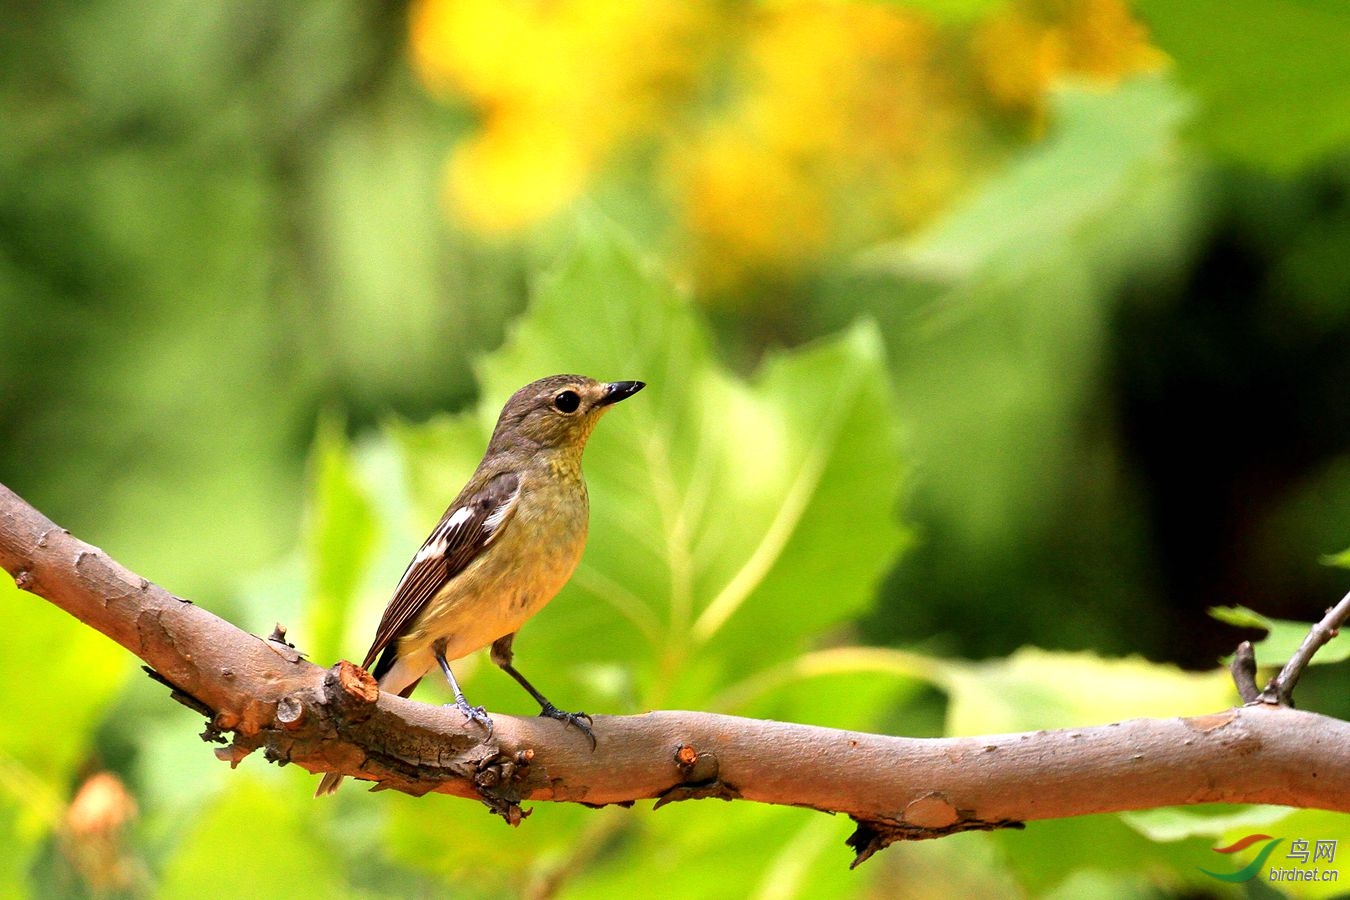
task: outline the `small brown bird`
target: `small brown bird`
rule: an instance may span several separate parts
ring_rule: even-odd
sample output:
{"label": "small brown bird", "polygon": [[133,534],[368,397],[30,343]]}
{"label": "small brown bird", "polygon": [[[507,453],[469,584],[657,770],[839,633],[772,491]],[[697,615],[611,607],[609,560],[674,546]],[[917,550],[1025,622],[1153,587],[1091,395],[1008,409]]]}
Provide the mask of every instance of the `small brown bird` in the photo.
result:
{"label": "small brown bird", "polygon": [[[491,731],[492,722],[482,707],[469,706],[448,664],[491,643],[491,658],[541,705],[541,714],[581,729],[595,745],[589,715],[559,711],[513,665],[512,641],[519,628],[553,598],[570,577],[584,549],[588,528],[588,498],[581,467],[582,451],[597,421],[611,405],[633,395],[646,386],[640,381],[599,382],[580,375],[557,375],[528,384],[507,400],[481,463],[406,569],[382,617],[363,665],[377,679],[380,689],[407,697],[434,664],[442,668],[459,710]],[[344,777],[330,772],[322,779],[315,796],[334,793]]]}

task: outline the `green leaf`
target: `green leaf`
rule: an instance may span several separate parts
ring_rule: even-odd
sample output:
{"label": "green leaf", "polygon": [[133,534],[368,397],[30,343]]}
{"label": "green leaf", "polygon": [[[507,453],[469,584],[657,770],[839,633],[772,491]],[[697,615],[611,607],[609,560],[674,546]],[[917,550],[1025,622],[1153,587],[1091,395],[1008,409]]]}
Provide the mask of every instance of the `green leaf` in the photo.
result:
{"label": "green leaf", "polygon": [[1244,806],[1217,804],[1210,806],[1184,807],[1171,807],[1123,812],[1119,817],[1128,825],[1154,841],[1169,842],[1195,837],[1218,838],[1226,834],[1237,832],[1271,831],[1294,811],[1287,807],[1258,805]]}
{"label": "green leaf", "polygon": [[[1288,839],[1268,861],[1260,876],[1265,882],[1287,896],[1299,898],[1346,898],[1345,847],[1350,844],[1350,817],[1344,813],[1317,809],[1291,810],[1269,833]],[[1306,881],[1283,880],[1272,883],[1270,872],[1273,868],[1296,871],[1303,875],[1319,869],[1323,878],[1331,870],[1335,870],[1339,876],[1331,880]],[[1312,855],[1318,841],[1333,842],[1334,859],[1313,860]],[[1226,832],[1220,838],[1221,843],[1230,843],[1252,832],[1237,827]],[[1305,862],[1292,845],[1295,840],[1307,841],[1308,858]]]}
{"label": "green leaf", "polygon": [[1132,718],[1199,715],[1227,708],[1237,699],[1230,679],[1224,670],[1202,673],[1184,672],[1174,666],[1151,663],[1140,658],[1104,659],[1090,653],[1054,653],[1025,647],[1006,659],[976,664],[948,661],[938,674],[950,695],[948,734],[973,735],[1105,724]]}
{"label": "green leaf", "polygon": [[1230,607],[1211,607],[1206,611],[1211,617],[1221,622],[1239,627],[1258,628],[1265,630],[1270,630],[1270,619],[1254,611],[1242,606],[1232,606]]}
{"label": "green leaf", "polygon": [[[880,867],[847,872],[850,855],[844,844],[853,826],[849,820],[800,809],[704,800],[671,804],[654,813],[649,810],[631,811],[619,845],[627,852],[603,855],[569,880],[562,896],[572,898],[633,896],[648,893],[714,898],[836,896],[842,883],[862,895],[880,872]],[[673,892],[660,886],[678,886]]]}
{"label": "green leaf", "polygon": [[[1208,614],[1217,620],[1234,626],[1263,629],[1268,632],[1266,637],[1254,642],[1257,662],[1263,666],[1281,666],[1290,659],[1309,632],[1311,623],[1269,618],[1243,606],[1208,608]],[[1338,636],[1319,649],[1309,664],[1327,664],[1340,662],[1350,658],[1350,641]]]}
{"label": "green leaf", "polygon": [[1340,568],[1350,569],[1350,548],[1335,554],[1325,556],[1321,559],[1324,564]]}
{"label": "green leaf", "polygon": [[38,835],[33,833],[34,829],[23,827],[24,810],[18,798],[0,792],[0,841],[4,842],[7,851],[0,855],[0,895],[11,897],[23,897],[26,893],[25,875],[39,842]]}
{"label": "green leaf", "polygon": [[575,853],[585,854],[587,845],[631,828],[634,811],[613,807],[593,811],[575,804],[546,804],[518,829],[508,830],[501,820],[480,807],[436,795],[419,798],[381,794],[377,800],[388,816],[386,837],[389,854],[398,865],[435,878],[453,889],[454,897],[496,897],[529,895],[529,887],[545,878],[551,867]]}
{"label": "green leaf", "polygon": [[[931,671],[943,662],[905,651],[865,647],[840,647],[798,655],[785,663],[754,674],[720,692],[706,708],[756,718],[812,723],[824,726],[884,732],[895,724],[887,720],[929,685]],[[915,735],[914,722],[909,722],[902,733]]]}
{"label": "green leaf", "polygon": [[1063,242],[1121,204],[1152,171],[1174,165],[1174,137],[1190,106],[1168,80],[1153,76],[1136,78],[1109,92],[1081,87],[1063,87],[1053,96],[1053,128],[1045,140],[1031,147],[980,192],[955,207],[916,238],[870,250],[863,262],[878,267],[948,279],[964,278],[996,269],[1001,279],[1030,269],[1046,255],[1063,252]]}
{"label": "green leaf", "polygon": [[1195,124],[1195,135],[1218,154],[1285,173],[1293,172],[1331,156],[1350,141],[1350,13],[1350,4],[1310,0],[1142,0],[1137,5],[1156,42],[1175,59],[1177,76],[1203,100]]}
{"label": "green leaf", "polygon": [[863,322],[836,339],[770,358],[751,382],[736,377],[716,360],[705,326],[686,299],[646,268],[605,226],[592,225],[554,276],[545,281],[503,348],[478,366],[486,394],[479,420],[490,423],[504,398],[529,379],[572,370],[606,379],[635,378],[649,382],[648,389],[608,414],[591,440],[585,461],[593,514],[588,550],[572,583],[522,636],[521,653],[625,663],[636,672],[644,704],[696,703],[727,674],[755,671],[800,652],[823,630],[852,618],[870,603],[877,581],[904,544],[894,509],[903,471],[880,339],[874,327]]}
{"label": "green leaf", "polygon": [[995,832],[991,838],[1002,848],[1020,886],[1029,896],[1080,897],[1146,897],[1200,894],[1215,884],[1195,869],[1196,864],[1209,862],[1209,842],[1198,838],[1170,843],[1155,843],[1124,824],[1118,815],[1093,815],[1065,819],[1028,822],[1025,830]]}
{"label": "green leaf", "polygon": [[[412,536],[400,502],[377,502],[378,544],[403,540],[401,555],[376,554],[388,586],[478,461],[503,401],[522,384],[559,371],[648,382],[646,390],[608,412],[590,440],[584,461],[592,511],[588,547],[574,579],[516,640],[517,665],[559,705],[607,713],[678,705],[705,709],[733,681],[778,670],[870,604],[878,581],[906,542],[894,508],[904,478],[886,369],[876,328],[862,322],[832,340],[770,357],[752,379],[739,378],[717,359],[705,324],[690,300],[653,272],[605,224],[589,223],[554,273],[542,282],[502,348],[478,364],[483,400],[466,414],[421,425],[388,424],[381,440],[398,454],[401,488],[366,488],[374,498],[407,491],[419,526]],[[565,879],[567,884],[629,883],[635,858],[706,863],[712,845],[741,860],[750,826],[768,861],[779,858],[784,827],[796,831],[801,855],[789,880],[800,882],[845,865],[846,824],[797,825],[801,812],[695,805],[674,815],[542,805],[528,826],[508,835],[499,821],[454,801],[380,797],[390,814],[390,853],[456,886],[474,882],[486,894],[524,891],[603,845],[631,848]],[[746,703],[857,727],[915,689],[913,680],[859,678],[818,669],[790,674],[747,695]],[[516,685],[477,655],[455,666],[470,699],[495,711],[527,714],[534,708]],[[833,679],[850,690],[848,702],[829,704],[829,688],[797,694],[802,679]],[[737,882],[749,888],[789,877],[768,866],[748,868]],[[371,630],[379,609],[360,601]],[[438,679],[428,679],[418,698],[433,697]],[[370,802],[354,791],[338,800],[355,805]]]}

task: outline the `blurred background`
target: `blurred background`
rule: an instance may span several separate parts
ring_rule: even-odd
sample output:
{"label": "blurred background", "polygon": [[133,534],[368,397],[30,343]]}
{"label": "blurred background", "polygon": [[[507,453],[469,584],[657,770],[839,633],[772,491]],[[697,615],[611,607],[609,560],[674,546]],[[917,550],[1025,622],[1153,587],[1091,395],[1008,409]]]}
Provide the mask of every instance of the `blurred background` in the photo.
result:
{"label": "blurred background", "polygon": [[[885,511],[855,573],[859,600],[790,646],[797,652],[874,644],[987,674],[1029,659],[1123,661],[1178,680],[1206,678],[1239,640],[1263,635],[1211,619],[1208,607],[1242,605],[1279,619],[1314,620],[1346,590],[1346,571],[1327,563],[1350,539],[1350,11],[1306,0],[909,0],[905,2],[602,2],[595,0],[244,3],[96,2],[6,5],[0,41],[0,482],[134,570],[256,632],[281,619],[320,665],[361,654],[396,574],[481,451],[483,429],[512,387],[553,370],[596,330],[590,296],[616,283],[613,305],[650,303],[704,336],[686,386],[750,384],[773,419],[824,410],[860,390],[854,477],[844,454],[826,482]],[[128,655],[29,597],[7,591],[2,646],[14,684],[41,684],[35,696],[0,699],[0,894],[174,897],[216,883],[222,859],[279,859],[278,880],[240,893],[292,893],[296,871],[319,871],[324,889],[361,896],[554,895],[632,891],[618,872],[665,864],[672,888],[714,896],[831,894],[1206,895],[1222,885],[1194,881],[1220,825],[1163,835],[1156,822],[1105,817],[893,849],[850,874],[842,824],[802,812],[728,808],[610,816],[542,805],[517,833],[458,800],[367,797],[353,785],[328,806],[309,801],[314,779],[249,760],[233,774],[195,740],[196,720],[139,673]],[[867,721],[809,720],[916,735],[955,733],[952,683],[928,672],[870,706]],[[566,690],[614,713],[651,706],[641,663],[615,658]],[[1300,704],[1350,716],[1345,665],[1311,671]],[[589,375],[653,380],[655,411],[677,401],[686,371],[598,371]],[[721,661],[679,699],[711,709],[737,667]],[[561,344],[530,371],[509,349],[552,327]],[[830,347],[868,373],[883,387],[863,390],[831,367]],[[687,859],[720,859],[722,881],[680,881]],[[1081,684],[1073,707],[1108,722],[1116,710]],[[1350,836],[1343,817],[1302,821],[1308,837]],[[689,833],[736,835],[749,865],[730,846],[690,844]],[[829,546],[853,553],[845,519]],[[567,629],[566,592],[549,611]]]}

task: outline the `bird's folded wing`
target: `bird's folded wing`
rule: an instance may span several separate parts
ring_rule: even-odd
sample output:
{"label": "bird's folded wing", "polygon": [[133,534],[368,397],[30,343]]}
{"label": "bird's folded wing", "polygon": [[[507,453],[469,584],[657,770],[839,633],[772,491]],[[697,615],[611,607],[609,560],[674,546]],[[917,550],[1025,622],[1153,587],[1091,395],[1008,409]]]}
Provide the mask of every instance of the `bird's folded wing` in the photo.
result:
{"label": "bird's folded wing", "polygon": [[438,591],[472,562],[500,534],[512,515],[520,497],[520,479],[515,473],[503,473],[492,478],[481,490],[468,496],[462,496],[451,506],[406,569],[383,615],[363,666],[368,669],[382,651],[399,636]]}

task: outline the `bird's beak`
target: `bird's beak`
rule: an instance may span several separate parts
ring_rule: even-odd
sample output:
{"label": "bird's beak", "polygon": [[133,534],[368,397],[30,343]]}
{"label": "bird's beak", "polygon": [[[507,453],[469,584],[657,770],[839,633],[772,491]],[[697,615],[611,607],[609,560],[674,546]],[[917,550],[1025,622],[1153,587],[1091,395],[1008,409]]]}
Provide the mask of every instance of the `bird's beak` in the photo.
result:
{"label": "bird's beak", "polygon": [[607,406],[625,399],[636,393],[645,387],[645,383],[640,381],[619,381],[606,384],[604,393],[597,403],[596,406]]}

